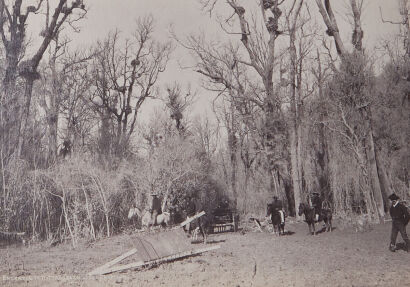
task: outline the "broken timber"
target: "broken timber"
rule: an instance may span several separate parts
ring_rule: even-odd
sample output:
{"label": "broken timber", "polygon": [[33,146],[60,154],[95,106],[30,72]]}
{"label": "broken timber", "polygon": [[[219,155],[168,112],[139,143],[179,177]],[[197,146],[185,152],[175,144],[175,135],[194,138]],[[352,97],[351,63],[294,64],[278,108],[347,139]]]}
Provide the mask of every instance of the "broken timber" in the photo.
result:
{"label": "broken timber", "polygon": [[263,232],[262,227],[259,220],[256,218],[251,218],[255,223],[257,226],[260,232]]}
{"label": "broken timber", "polygon": [[109,268],[114,265],[118,263],[124,259],[136,253],[138,249],[134,248],[118,257],[107,263],[95,269],[88,274],[90,275],[94,275],[105,274],[100,272],[104,272],[105,269]]}
{"label": "broken timber", "polygon": [[189,223],[197,218],[198,218],[205,214],[205,212],[203,211],[187,219],[178,226],[181,227],[182,227]]}
{"label": "broken timber", "polygon": [[153,260],[147,261],[140,261],[132,263],[105,269],[101,268],[104,266],[102,266],[96,269],[89,273],[89,275],[103,275],[119,271],[151,265],[156,264],[162,263],[168,261],[176,260],[177,259],[194,255],[213,250],[219,249],[220,245],[219,245],[188,251],[183,252],[165,257]]}

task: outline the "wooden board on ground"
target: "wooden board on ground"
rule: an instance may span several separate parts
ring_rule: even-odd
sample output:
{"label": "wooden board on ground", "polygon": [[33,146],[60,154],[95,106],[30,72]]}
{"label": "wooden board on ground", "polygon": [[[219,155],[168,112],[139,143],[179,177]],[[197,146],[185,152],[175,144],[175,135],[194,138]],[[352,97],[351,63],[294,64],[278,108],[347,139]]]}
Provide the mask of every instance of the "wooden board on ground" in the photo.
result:
{"label": "wooden board on ground", "polygon": [[95,269],[91,272],[90,271],[89,275],[96,275],[101,274],[101,272],[120,262],[126,258],[134,254],[138,251],[136,248],[135,248],[121,255],[101,266]]}
{"label": "wooden board on ground", "polygon": [[179,253],[164,257],[153,260],[145,261],[139,261],[123,265],[120,265],[105,269],[99,269],[100,273],[92,272],[94,273],[89,275],[103,275],[134,268],[137,268],[150,265],[158,264],[186,257],[191,256],[205,252],[218,249],[220,248],[220,245],[215,245],[209,247],[192,250]]}
{"label": "wooden board on ground", "polygon": [[[134,248],[99,267],[91,271],[88,275],[100,275],[128,269],[140,267],[152,264],[156,264],[201,253],[219,248],[221,246],[213,246],[196,249],[193,249],[193,246],[182,228],[178,228],[165,231],[146,234],[141,236],[132,237]],[[122,261],[127,261],[122,265],[113,266]]]}

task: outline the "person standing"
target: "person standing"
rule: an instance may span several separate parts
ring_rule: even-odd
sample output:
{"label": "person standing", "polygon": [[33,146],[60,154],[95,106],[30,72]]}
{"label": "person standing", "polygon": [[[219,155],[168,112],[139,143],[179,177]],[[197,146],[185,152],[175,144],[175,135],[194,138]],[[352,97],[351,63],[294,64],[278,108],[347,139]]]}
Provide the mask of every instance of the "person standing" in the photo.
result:
{"label": "person standing", "polygon": [[273,210],[275,210],[279,212],[281,219],[281,224],[283,224],[285,219],[284,211],[283,208],[283,204],[281,200],[280,201],[276,195],[273,198],[272,206]]}
{"label": "person standing", "polygon": [[389,211],[392,219],[392,223],[391,238],[389,250],[395,253],[396,249],[396,240],[399,231],[405,243],[405,251],[409,252],[410,243],[406,231],[406,227],[409,221],[410,217],[409,212],[406,206],[400,202],[400,198],[394,193],[387,198],[393,201]]}
{"label": "person standing", "polygon": [[186,213],[188,217],[193,217],[196,213],[196,208],[197,210],[194,198],[189,198],[186,207]]}
{"label": "person standing", "polygon": [[150,193],[151,197],[152,197],[150,206],[149,211],[151,215],[151,225],[154,226],[158,223],[157,222],[156,220],[158,215],[162,213],[161,206],[161,202],[156,193]]}
{"label": "person standing", "polygon": [[[196,210],[197,210],[194,198],[188,198],[186,203],[185,210],[187,218],[188,219],[196,215]],[[185,230],[188,231],[189,234],[191,234],[192,228],[192,222],[188,222],[184,227]]]}
{"label": "person standing", "polygon": [[319,221],[319,216],[321,213],[322,205],[322,201],[318,192],[313,192],[311,200],[311,204],[315,211],[315,221]]}

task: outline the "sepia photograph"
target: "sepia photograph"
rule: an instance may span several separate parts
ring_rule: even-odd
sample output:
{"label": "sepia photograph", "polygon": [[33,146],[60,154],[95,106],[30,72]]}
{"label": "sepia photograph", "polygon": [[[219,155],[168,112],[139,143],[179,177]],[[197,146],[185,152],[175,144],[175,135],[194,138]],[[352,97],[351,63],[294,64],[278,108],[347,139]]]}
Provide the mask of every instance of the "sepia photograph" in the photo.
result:
{"label": "sepia photograph", "polygon": [[393,287],[410,286],[410,243],[407,231],[410,215],[410,0],[0,0],[0,286],[124,286],[327,287]]}

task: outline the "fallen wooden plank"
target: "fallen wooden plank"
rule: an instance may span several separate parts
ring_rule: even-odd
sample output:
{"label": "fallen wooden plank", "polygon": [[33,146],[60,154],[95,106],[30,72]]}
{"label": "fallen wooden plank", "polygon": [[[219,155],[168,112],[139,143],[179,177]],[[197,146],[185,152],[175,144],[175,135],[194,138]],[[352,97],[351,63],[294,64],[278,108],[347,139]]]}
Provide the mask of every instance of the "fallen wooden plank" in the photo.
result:
{"label": "fallen wooden plank", "polygon": [[203,211],[195,215],[194,216],[187,219],[178,226],[182,227],[189,223],[197,218],[198,218],[205,214],[205,211]]}
{"label": "fallen wooden plank", "polygon": [[119,266],[112,267],[104,270],[99,270],[99,273],[95,274],[88,274],[91,275],[103,275],[111,273],[125,270],[133,268],[143,267],[143,266],[162,263],[168,261],[174,260],[185,257],[191,256],[205,252],[215,250],[220,248],[220,245],[216,245],[214,246],[208,247],[179,253],[169,256],[153,260],[147,261],[139,261],[132,263]]}
{"label": "fallen wooden plank", "polygon": [[124,259],[136,253],[138,249],[134,248],[110,261],[103,265],[99,267],[88,273],[88,275],[96,275],[100,274],[101,271],[111,267],[112,266],[118,263]]}

